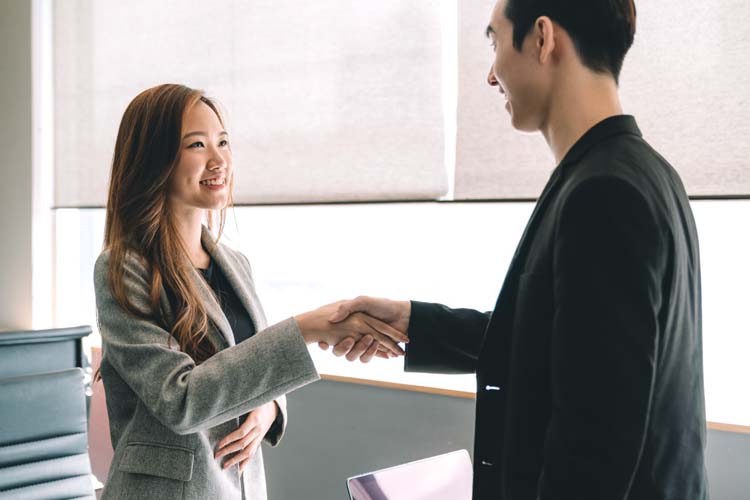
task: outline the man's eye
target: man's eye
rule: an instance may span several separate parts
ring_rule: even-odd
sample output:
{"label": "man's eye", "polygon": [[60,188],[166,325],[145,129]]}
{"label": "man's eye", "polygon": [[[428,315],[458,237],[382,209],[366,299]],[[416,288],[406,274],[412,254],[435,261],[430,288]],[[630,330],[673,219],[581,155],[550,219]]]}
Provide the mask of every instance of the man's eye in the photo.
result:
{"label": "man's eye", "polygon": [[191,148],[204,147],[204,146],[203,142],[200,141],[196,141],[188,146],[188,148]]}
{"label": "man's eye", "polygon": [[227,146],[228,145],[228,141],[227,140],[223,140],[221,141],[220,141],[219,145],[223,147],[223,146]]}

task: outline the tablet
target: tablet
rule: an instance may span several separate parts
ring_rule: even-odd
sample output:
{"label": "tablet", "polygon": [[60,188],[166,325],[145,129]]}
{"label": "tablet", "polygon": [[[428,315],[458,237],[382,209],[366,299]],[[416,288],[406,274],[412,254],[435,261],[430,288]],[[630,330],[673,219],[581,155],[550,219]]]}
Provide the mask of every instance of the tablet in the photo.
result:
{"label": "tablet", "polygon": [[472,492],[472,464],[467,450],[456,451],[352,477],[346,481],[351,500],[471,500]]}

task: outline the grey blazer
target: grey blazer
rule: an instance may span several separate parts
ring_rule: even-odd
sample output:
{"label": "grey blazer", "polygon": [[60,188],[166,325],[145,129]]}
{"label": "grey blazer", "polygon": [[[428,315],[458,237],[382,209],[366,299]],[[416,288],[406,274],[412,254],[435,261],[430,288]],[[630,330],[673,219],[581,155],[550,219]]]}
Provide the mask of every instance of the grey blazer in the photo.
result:
{"label": "grey blazer", "polygon": [[[109,251],[104,251],[96,261],[94,276],[98,321],[103,350],[101,370],[105,390],[114,455],[102,500],[236,499],[263,500],[267,498],[262,452],[260,447],[240,477],[237,465],[225,471],[213,456],[218,441],[238,427],[240,417],[257,407],[275,400],[281,409],[281,417],[265,437],[265,441],[274,447],[282,437],[287,421],[285,394],[319,378],[297,325],[293,317],[269,327],[255,291],[249,263],[244,255],[220,244],[212,252],[213,240],[204,227],[203,243],[236,292],[255,324],[257,334],[236,346],[229,323],[202,277],[196,270],[194,279],[205,302],[211,323],[209,336],[220,351],[197,367],[191,357],[180,351],[177,340],[155,323],[137,318],[123,310],[112,296],[108,278]],[[150,275],[138,257],[132,256],[125,263],[125,284],[130,299],[136,307],[146,307],[149,301]],[[160,302],[169,313],[169,303],[163,289]]]}

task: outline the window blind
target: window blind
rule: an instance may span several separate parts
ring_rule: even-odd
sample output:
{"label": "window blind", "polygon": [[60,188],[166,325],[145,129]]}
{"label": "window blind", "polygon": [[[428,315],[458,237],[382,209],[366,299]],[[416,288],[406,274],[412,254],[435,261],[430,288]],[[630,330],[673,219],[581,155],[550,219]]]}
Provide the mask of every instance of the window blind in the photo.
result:
{"label": "window blind", "polygon": [[[750,4],[741,0],[712,0],[687,7],[677,0],[637,1],[638,14],[636,40],[626,59],[620,81],[621,96],[624,112],[635,116],[646,140],[673,165],[680,174],[690,195],[696,197],[750,196],[750,112],[750,31],[736,28],[750,19]],[[501,96],[485,82],[494,56],[482,32],[488,23],[494,0],[459,2],[458,38],[459,74],[457,144],[455,183],[455,199],[533,199],[538,196],[556,164],[541,134],[525,135],[513,130]]]}
{"label": "window blind", "polygon": [[74,0],[54,3],[55,71],[55,203],[57,207],[104,206],[116,132],[125,107],[141,90],[170,81],[207,90],[208,95],[217,98],[225,109],[233,150],[236,176],[234,198],[236,204],[437,199],[448,191],[444,154],[442,91],[441,12],[437,1],[382,0],[375,2],[345,2],[338,0],[298,2],[224,0],[219,2],[180,0],[118,2],[113,0]]}

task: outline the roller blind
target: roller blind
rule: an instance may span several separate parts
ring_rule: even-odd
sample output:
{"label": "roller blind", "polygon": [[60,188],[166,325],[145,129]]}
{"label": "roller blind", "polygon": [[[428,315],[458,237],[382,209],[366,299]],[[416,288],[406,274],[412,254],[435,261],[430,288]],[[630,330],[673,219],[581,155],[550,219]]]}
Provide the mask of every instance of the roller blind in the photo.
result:
{"label": "roller blind", "polygon": [[442,101],[441,11],[438,0],[357,2],[326,0],[307,2],[225,0],[214,2],[188,0],[68,1],[54,3],[55,71],[55,202],[58,207],[104,206],[116,130],[125,107],[138,92],[160,83],[177,82],[204,89],[224,106],[233,148],[236,177],[234,198],[236,204],[440,198],[448,189],[445,165]]}
{"label": "roller blind", "polygon": [[[620,84],[624,112],[635,116],[644,136],[679,172],[690,195],[716,197],[750,195],[750,86],[750,31],[738,28],[750,22],[750,4],[742,0],[711,0],[688,5],[677,0],[637,1],[638,15],[636,40],[625,61]],[[455,199],[532,199],[538,196],[555,165],[541,134],[524,135],[512,129],[502,98],[485,82],[493,57],[483,33],[495,0],[459,2],[458,38],[459,74],[457,144],[455,186]]]}

